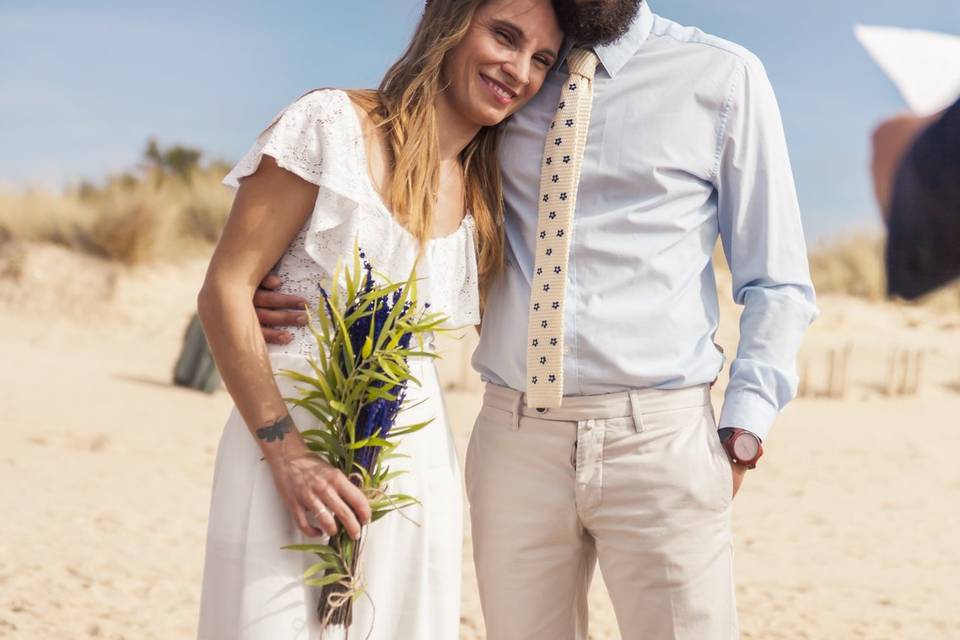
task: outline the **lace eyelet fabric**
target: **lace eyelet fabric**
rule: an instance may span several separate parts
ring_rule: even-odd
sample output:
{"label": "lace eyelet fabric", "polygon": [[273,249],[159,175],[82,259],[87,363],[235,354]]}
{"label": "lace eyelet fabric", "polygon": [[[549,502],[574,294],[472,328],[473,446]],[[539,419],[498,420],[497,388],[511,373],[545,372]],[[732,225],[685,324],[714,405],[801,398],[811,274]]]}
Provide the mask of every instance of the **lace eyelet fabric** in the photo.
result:
{"label": "lace eyelet fabric", "polygon": [[[361,247],[379,277],[395,282],[405,280],[415,264],[419,247],[414,237],[398,223],[377,194],[369,178],[361,124],[348,95],[341,90],[313,90],[283,109],[258,137],[255,143],[223,180],[226,185],[238,189],[241,179],[255,173],[264,154],[273,157],[279,166],[320,187],[313,212],[273,269],[282,282],[279,291],[304,297],[312,314],[317,312],[320,301],[320,287],[332,287],[332,276],[339,262],[352,265],[355,244]],[[419,303],[430,303],[431,311],[442,313],[449,317],[443,328],[459,328],[480,323],[474,218],[467,212],[460,227],[450,235],[429,240],[417,267]],[[316,356],[316,344],[307,327],[290,327],[293,339],[288,345],[270,345],[270,352]]]}

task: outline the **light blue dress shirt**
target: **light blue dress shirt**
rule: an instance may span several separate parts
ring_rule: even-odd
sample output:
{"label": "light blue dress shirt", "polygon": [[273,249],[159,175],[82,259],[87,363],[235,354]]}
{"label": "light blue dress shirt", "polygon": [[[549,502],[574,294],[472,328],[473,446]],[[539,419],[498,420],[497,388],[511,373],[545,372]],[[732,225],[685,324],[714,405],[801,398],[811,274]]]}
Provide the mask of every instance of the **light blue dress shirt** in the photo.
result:
{"label": "light blue dress shirt", "polygon": [[[732,272],[734,301],[743,306],[739,344],[718,427],[741,426],[765,438],[778,413],[797,392],[796,357],[803,334],[817,313],[793,178],[776,99],[760,61],[744,48],[654,15],[645,2],[628,33],[618,42],[595,49],[601,62],[594,83],[594,102],[573,226],[565,307],[564,395],[592,395],[641,388],[681,388],[715,381],[725,358],[713,340],[720,319],[711,254],[719,235]],[[485,380],[522,391],[526,388],[527,319],[537,230],[539,176],[545,138],[567,75],[564,67],[550,74],[539,94],[506,125],[501,156],[506,204],[506,269],[490,290],[473,365]]]}

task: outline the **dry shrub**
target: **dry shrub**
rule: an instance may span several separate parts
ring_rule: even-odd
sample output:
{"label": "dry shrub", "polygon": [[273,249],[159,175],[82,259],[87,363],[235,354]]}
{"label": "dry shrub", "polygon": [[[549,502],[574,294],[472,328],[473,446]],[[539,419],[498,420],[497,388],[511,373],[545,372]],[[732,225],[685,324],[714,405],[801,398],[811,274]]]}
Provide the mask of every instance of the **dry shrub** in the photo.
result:
{"label": "dry shrub", "polygon": [[233,194],[219,183],[224,172],[222,164],[193,170],[186,179],[149,169],[140,177],[127,174],[111,177],[102,188],[84,184],[59,195],[31,189],[20,193],[0,193],[0,234],[9,240],[52,243],[90,254],[132,265],[160,259],[175,259],[200,247],[207,249],[217,239],[228,214]]}
{"label": "dry shrub", "polygon": [[844,237],[827,245],[816,248],[810,253],[810,264],[811,274],[816,290],[820,293],[839,293],[872,300],[880,300],[886,296],[886,286],[884,264],[884,247],[882,238],[864,233],[859,233]]}
{"label": "dry shrub", "polygon": [[233,192],[225,188],[220,181],[227,171],[221,166],[216,165],[212,167],[195,173],[190,185],[190,191],[180,210],[179,230],[182,235],[206,243],[215,243],[218,239],[228,216],[233,196]]}
{"label": "dry shrub", "polygon": [[163,252],[164,240],[169,239],[170,227],[168,219],[170,215],[170,204],[162,194],[141,187],[129,191],[109,190],[101,197],[97,207],[98,215],[88,231],[89,252],[130,265],[143,263]]}
{"label": "dry shrub", "polygon": [[16,240],[53,243],[77,249],[82,248],[82,237],[96,217],[96,212],[79,198],[56,195],[32,189],[19,194],[0,193],[0,226],[5,230],[4,235],[8,240]]}

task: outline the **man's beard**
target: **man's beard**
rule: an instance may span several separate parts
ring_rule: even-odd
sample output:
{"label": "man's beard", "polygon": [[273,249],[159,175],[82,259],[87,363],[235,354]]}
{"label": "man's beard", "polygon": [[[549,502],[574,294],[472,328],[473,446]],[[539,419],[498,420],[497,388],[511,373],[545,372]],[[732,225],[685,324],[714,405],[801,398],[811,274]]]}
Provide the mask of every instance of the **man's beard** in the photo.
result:
{"label": "man's beard", "polygon": [[565,35],[579,45],[584,46],[602,45],[616,41],[628,31],[641,5],[643,0],[554,0],[553,4],[558,17],[559,24]]}

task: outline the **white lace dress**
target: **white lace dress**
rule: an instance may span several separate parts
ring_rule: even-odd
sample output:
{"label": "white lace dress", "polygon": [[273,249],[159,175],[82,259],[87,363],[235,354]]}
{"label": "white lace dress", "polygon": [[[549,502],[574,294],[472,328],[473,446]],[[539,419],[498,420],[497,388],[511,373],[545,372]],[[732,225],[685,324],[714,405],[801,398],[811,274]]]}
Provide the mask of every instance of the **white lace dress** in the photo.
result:
{"label": "white lace dress", "polygon": [[[423,386],[408,389],[407,403],[423,403],[402,413],[398,425],[434,418],[430,426],[403,439],[398,451],[410,455],[391,464],[409,471],[392,481],[391,490],[419,497],[423,505],[405,510],[408,520],[395,512],[369,526],[361,566],[368,595],[356,601],[349,638],[380,640],[452,640],[458,637],[461,578],[462,506],[459,466],[433,361],[417,357],[410,364]],[[208,527],[198,637],[202,640],[319,640],[322,636],[316,614],[319,589],[303,586],[300,575],[313,562],[307,553],[280,550],[284,544],[311,542],[297,528],[277,492],[270,471],[244,421],[235,409],[226,423],[217,452]],[[351,259],[356,238],[374,268],[395,281],[407,278],[417,253],[417,242],[392,216],[370,182],[359,120],[346,93],[335,90],[315,90],[282,111],[223,182],[237,188],[240,179],[255,172],[264,153],[273,157],[280,166],[320,187],[312,215],[275,268],[283,282],[282,291],[304,297],[316,308],[320,284],[328,287],[338,259]],[[479,323],[474,220],[467,214],[457,232],[431,241],[418,265],[419,298],[450,317],[449,326],[462,327]],[[318,352],[307,328],[293,328],[294,339],[289,345],[268,347],[274,369],[308,370],[305,357]],[[316,420],[300,409],[291,410],[299,429],[313,429]],[[295,384],[279,375],[276,380],[284,397],[297,394]]]}

